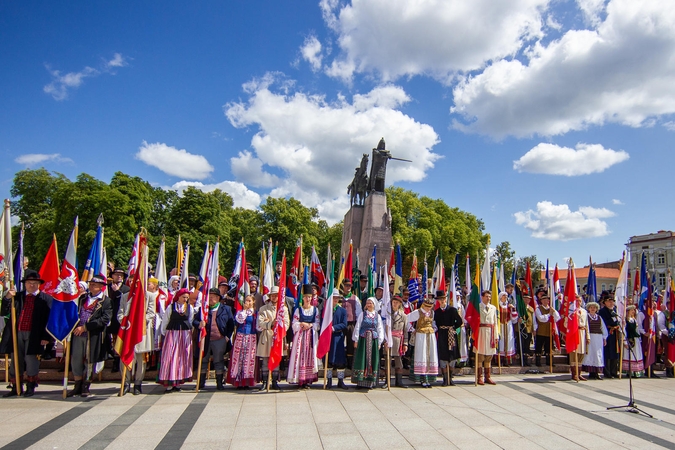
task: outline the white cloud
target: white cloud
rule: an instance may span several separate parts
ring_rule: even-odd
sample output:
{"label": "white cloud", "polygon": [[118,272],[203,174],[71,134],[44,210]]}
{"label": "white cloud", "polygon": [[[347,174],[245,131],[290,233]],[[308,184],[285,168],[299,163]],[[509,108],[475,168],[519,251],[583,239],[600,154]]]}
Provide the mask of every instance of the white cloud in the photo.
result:
{"label": "white cloud", "polygon": [[624,205],[624,204],[621,200],[617,199],[612,199],[612,204],[615,205]]}
{"label": "white cloud", "polygon": [[36,153],[34,154],[26,154],[16,157],[14,161],[19,164],[24,165],[28,167],[33,166],[44,163],[49,161],[59,163],[73,163],[72,159],[63,157],[58,153],[48,154],[44,154]]}
{"label": "white cloud", "polygon": [[595,208],[588,206],[581,207],[576,211],[571,211],[568,205],[564,204],[556,205],[549,201],[537,202],[536,212],[532,210],[516,212],[514,216],[517,224],[523,226],[532,232],[532,237],[551,240],[567,241],[574,239],[600,237],[609,234],[608,225],[602,219],[614,216],[613,212],[605,208]]}
{"label": "white cloud", "polygon": [[629,154],[623,150],[618,151],[607,149],[598,144],[592,144],[578,143],[575,149],[547,143],[540,143],[529,151],[513,164],[514,171],[554,175],[576,176],[602,172],[613,165],[629,159]]}
{"label": "white cloud", "polygon": [[605,0],[576,0],[579,8],[583,12],[584,19],[587,23],[593,26],[597,26],[601,21],[601,15],[605,8]]}
{"label": "white cloud", "polygon": [[162,143],[154,143],[148,144],[145,140],[134,157],[149,165],[155,167],[167,174],[178,177],[190,179],[203,179],[208,177],[214,169],[204,156],[190,153],[183,149],[179,149]]}
{"label": "white cloud", "polygon": [[261,80],[254,80],[244,86],[250,96],[248,100],[224,105],[225,114],[234,127],[241,128],[254,126],[258,131],[252,138],[250,155],[241,154],[233,159],[233,171],[238,178],[249,180],[236,173],[238,163],[248,170],[255,164],[257,171],[264,164],[281,172],[270,195],[275,196],[294,196],[308,206],[321,206],[323,215],[336,215],[328,210],[343,205],[342,214],[349,208],[344,198],[347,188],[364,153],[370,154],[383,135],[393,156],[413,160],[413,164],[393,161],[387,166],[387,184],[399,181],[421,181],[440,156],[430,149],[440,141],[432,126],[417,122],[397,109],[410,99],[401,87],[388,85],[379,87],[366,94],[355,94],[351,103],[343,96],[330,103],[323,96],[294,92],[274,92],[270,89],[275,76],[268,76]]}
{"label": "white cloud", "polygon": [[663,122],[663,126],[668,130],[671,131],[675,131],[675,121],[669,121],[664,123]]}
{"label": "white cloud", "polygon": [[126,58],[119,53],[115,53],[113,59],[103,62],[100,68],[94,68],[87,66],[79,72],[70,72],[63,75],[59,70],[52,70],[51,65],[46,65],[46,68],[52,77],[52,81],[43,87],[43,91],[52,96],[55,100],[60,101],[65,100],[68,96],[69,90],[76,89],[83,83],[85,78],[94,77],[106,73],[111,74],[115,74],[114,69],[128,65]]}
{"label": "white cloud", "polygon": [[228,194],[232,197],[234,206],[249,209],[257,209],[261,201],[261,196],[257,193],[248,189],[244,184],[232,181],[224,181],[214,184],[206,184],[199,182],[182,180],[176,183],[170,188],[177,191],[180,195],[188,186],[192,186],[206,192],[210,192],[218,189]]}
{"label": "white cloud", "polygon": [[321,53],[322,49],[322,45],[318,39],[314,36],[310,36],[305,39],[302,47],[300,49],[303,59],[307,61],[310,65],[313,71],[317,71],[321,69],[323,56]]}
{"label": "white cloud", "polygon": [[450,81],[454,73],[482,69],[487,61],[513,55],[527,42],[542,35],[543,18],[542,14],[547,8],[550,0],[514,0],[499,2],[488,0],[474,0],[469,2],[462,0],[424,0],[412,2],[408,0],[367,0],[344,2],[337,0],[321,0],[320,5],[325,23],[337,34],[337,40],[341,53],[328,65],[327,74],[349,81],[354,73],[375,73],[384,81],[394,80],[401,76],[430,75],[444,82]]}
{"label": "white cloud", "polygon": [[[569,30],[559,39],[544,45],[538,43],[525,52],[529,59],[523,63],[519,59],[499,60],[477,75],[466,76],[453,90],[454,105],[450,112],[462,115],[465,122],[455,121],[453,126],[466,131],[484,133],[500,138],[506,136],[555,135],[612,122],[634,127],[653,125],[655,117],[675,112],[675,31],[675,10],[671,3],[658,0],[611,0],[606,7],[606,18],[592,30]],[[588,5],[590,11],[599,11]]]}
{"label": "white cloud", "polygon": [[279,184],[279,178],[276,176],[264,171],[262,161],[254,156],[251,152],[245,150],[241,152],[237,156],[230,159],[231,165],[231,170],[238,180],[255,187],[273,187]]}

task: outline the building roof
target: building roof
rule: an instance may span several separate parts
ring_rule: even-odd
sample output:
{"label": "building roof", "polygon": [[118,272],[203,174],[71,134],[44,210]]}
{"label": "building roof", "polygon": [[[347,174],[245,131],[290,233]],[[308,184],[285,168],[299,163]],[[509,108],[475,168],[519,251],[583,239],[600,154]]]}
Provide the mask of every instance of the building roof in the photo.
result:
{"label": "building roof", "polygon": [[[609,279],[618,280],[620,273],[620,269],[610,268],[596,267],[596,279]],[[589,266],[581,268],[575,268],[575,274],[577,279],[583,278],[587,280],[589,272]],[[565,284],[564,283],[567,277],[567,269],[559,269],[559,276],[561,283]],[[544,278],[545,276],[545,269],[541,273],[541,277]]]}
{"label": "building roof", "polygon": [[630,237],[629,242],[631,244],[641,243],[645,242],[656,241],[667,239],[671,239],[675,237],[675,232],[671,231],[659,230],[658,232],[645,235],[638,235]]}

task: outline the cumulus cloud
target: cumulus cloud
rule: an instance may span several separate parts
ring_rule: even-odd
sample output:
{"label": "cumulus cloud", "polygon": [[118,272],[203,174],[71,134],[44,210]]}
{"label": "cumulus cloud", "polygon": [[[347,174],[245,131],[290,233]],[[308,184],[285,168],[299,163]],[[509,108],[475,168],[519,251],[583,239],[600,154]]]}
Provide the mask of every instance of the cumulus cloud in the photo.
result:
{"label": "cumulus cloud", "polygon": [[63,157],[58,153],[48,154],[35,153],[33,154],[26,154],[16,157],[14,161],[19,164],[29,167],[33,166],[47,162],[66,163],[73,163],[73,160],[69,158]]}
{"label": "cumulus cloud", "polygon": [[268,173],[263,170],[263,163],[260,159],[255,157],[251,152],[245,150],[241,152],[237,156],[230,159],[231,165],[231,170],[238,180],[255,187],[273,187],[279,184],[279,178],[272,174]]}
{"label": "cumulus cloud", "polygon": [[[657,0],[637,2],[630,0],[610,0],[604,11],[606,18],[592,29],[567,31],[561,38],[545,45],[537,43],[526,52],[527,60],[511,59],[500,59],[478,74],[465,76],[453,90],[454,107],[450,111],[462,116],[463,120],[454,120],[454,126],[461,130],[488,134],[500,139],[505,136],[555,135],[609,123],[617,123],[634,127],[651,126],[657,117],[675,112],[675,31],[675,10],[670,3]],[[594,2],[583,2],[593,14],[599,13],[599,7],[593,7]]]}
{"label": "cumulus cloud", "polygon": [[250,190],[242,183],[231,181],[224,181],[214,184],[206,184],[199,182],[182,180],[176,183],[169,188],[175,190],[180,194],[190,185],[205,192],[210,192],[218,189],[228,194],[232,197],[234,206],[249,209],[255,209],[261,204],[261,196],[257,193]]}
{"label": "cumulus cloud", "polygon": [[536,211],[531,210],[516,212],[514,216],[517,224],[522,226],[531,231],[531,237],[552,240],[566,241],[575,239],[599,237],[609,234],[608,225],[603,219],[615,216],[613,212],[605,208],[596,208],[588,206],[582,206],[576,211],[571,211],[568,205],[564,204],[556,205],[549,201],[537,202]]}
{"label": "cumulus cloud", "polygon": [[105,73],[114,74],[114,69],[128,65],[127,60],[119,53],[115,53],[112,59],[104,61],[99,68],[95,68],[88,66],[77,72],[70,72],[62,75],[61,71],[52,69],[48,63],[45,67],[52,77],[52,81],[43,87],[43,91],[52,96],[55,100],[60,101],[65,100],[68,96],[70,90],[78,88],[83,83],[86,78],[95,77]]}
{"label": "cumulus cloud", "polygon": [[345,3],[338,0],[321,0],[320,5],[324,20],[329,28],[336,33],[340,52],[327,69],[328,74],[349,81],[355,72],[371,72],[380,76],[383,81],[389,81],[401,76],[429,75],[446,82],[452,79],[454,73],[482,69],[488,61],[516,54],[524,44],[542,35],[543,18],[542,13],[548,8],[549,0],[512,0],[505,2],[496,2],[489,0],[447,0],[443,1],[375,0],[354,1]]}
{"label": "cumulus cloud", "polygon": [[167,174],[172,176],[196,180],[207,178],[213,172],[214,168],[204,156],[190,153],[183,149],[179,149],[169,146],[164,143],[153,143],[149,144],[144,140],[135,157],[145,163],[158,169]]}
{"label": "cumulus cloud", "polygon": [[540,143],[529,151],[513,164],[514,171],[554,175],[576,176],[602,172],[611,166],[629,159],[629,154],[624,151],[617,151],[610,149],[606,149],[601,145],[580,143],[576,145],[576,149],[569,148],[547,143]]}
{"label": "cumulus cloud", "polygon": [[601,14],[605,8],[605,0],[577,0],[578,7],[582,11],[585,22],[593,26],[597,26],[601,21]]}
{"label": "cumulus cloud", "polygon": [[323,56],[321,52],[322,50],[322,45],[318,39],[314,36],[310,36],[305,39],[302,47],[300,49],[301,54],[304,60],[306,60],[310,65],[313,71],[317,71],[321,69]]}
{"label": "cumulus cloud", "polygon": [[233,159],[233,173],[241,163],[246,169],[255,164],[257,171],[263,164],[281,173],[270,196],[294,196],[309,206],[322,205],[322,215],[338,205],[343,207],[340,216],[348,209],[346,190],[364,153],[369,155],[381,137],[385,137],[387,147],[395,157],[413,160],[414,163],[390,162],[387,169],[387,184],[399,181],[421,181],[440,156],[432,151],[432,147],[439,142],[439,137],[430,125],[419,123],[398,109],[410,99],[401,87],[390,85],[380,86],[367,93],[354,95],[351,102],[341,95],[331,103],[323,96],[287,91],[288,83],[283,84],[280,92],[271,90],[276,77],[270,76],[245,84],[245,90],[249,95],[248,100],[226,104],[223,112],[235,128],[254,127],[257,131],[251,141],[251,154],[241,153]]}

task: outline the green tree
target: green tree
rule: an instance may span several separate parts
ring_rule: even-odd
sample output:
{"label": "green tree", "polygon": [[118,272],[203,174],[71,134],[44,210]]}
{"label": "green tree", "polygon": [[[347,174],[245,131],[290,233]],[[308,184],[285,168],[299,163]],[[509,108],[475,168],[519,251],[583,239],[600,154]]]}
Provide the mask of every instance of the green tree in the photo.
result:
{"label": "green tree", "polygon": [[536,255],[532,255],[528,256],[519,258],[518,267],[519,265],[519,276],[524,277],[526,269],[526,265],[529,260],[531,271],[533,287],[535,291],[541,279],[541,271],[545,269],[543,263],[538,260]]}
{"label": "green tree", "polygon": [[510,243],[508,241],[504,241],[496,246],[495,251],[494,257],[501,262],[504,266],[504,271],[505,277],[509,278],[513,272],[514,264],[515,251],[511,249]]}
{"label": "green tree", "polygon": [[318,245],[318,209],[305,207],[296,199],[292,197],[288,199],[268,197],[265,202],[260,208],[262,213],[263,224],[262,229],[262,235],[266,239],[270,238],[279,245],[279,258],[285,249],[287,255],[287,259],[292,260],[298,239],[303,235],[303,255],[307,257],[311,255],[311,245]]}

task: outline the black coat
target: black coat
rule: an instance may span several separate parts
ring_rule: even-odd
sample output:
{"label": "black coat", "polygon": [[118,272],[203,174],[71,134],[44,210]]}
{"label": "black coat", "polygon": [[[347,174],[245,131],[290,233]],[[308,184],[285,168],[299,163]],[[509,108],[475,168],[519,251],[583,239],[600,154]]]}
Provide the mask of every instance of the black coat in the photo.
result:
{"label": "black coat", "polygon": [[[40,292],[35,298],[31,329],[27,354],[30,355],[37,355],[42,354],[44,347],[39,343],[44,340],[51,341],[53,339],[46,330],[48,320],[51,306],[53,299],[50,295]],[[11,323],[11,301],[3,297],[0,311],[0,315],[9,317],[6,322],[2,337],[0,341],[0,354],[9,354],[13,353],[13,339]],[[14,300],[16,311],[16,316],[17,328],[20,319],[21,313],[24,303],[26,292],[22,291],[17,293]]]}
{"label": "black coat", "polygon": [[598,313],[598,314],[602,319],[606,326],[609,334],[607,339],[606,344],[603,348],[604,353],[608,359],[619,359],[620,356],[617,350],[617,339],[620,332],[619,328],[612,330],[612,327],[620,327],[618,316],[614,315],[612,310],[606,307],[602,307]]}
{"label": "black coat", "polygon": [[107,332],[116,336],[119,330],[120,324],[117,318],[117,314],[120,307],[121,299],[123,294],[127,293],[131,290],[127,285],[123,284],[117,291],[112,290],[109,283],[106,293],[111,301],[112,315],[110,323]]}
{"label": "black coat", "polygon": [[[434,311],[434,320],[438,329],[437,350],[438,348],[438,359],[444,361],[451,361],[460,358],[459,345],[457,345],[457,338],[456,329],[460,327],[463,322],[456,308],[448,305],[445,310],[439,308]],[[455,344],[451,349],[448,343],[449,333],[454,333]]]}
{"label": "black coat", "polygon": [[[231,307],[221,304],[218,308],[216,315],[216,324],[220,333],[229,339],[226,347],[227,352],[231,347],[231,340],[234,329],[234,318]],[[210,331],[212,324],[212,316],[209,312],[207,316],[206,329],[206,334],[204,344],[204,348],[205,350],[209,348],[210,340]],[[193,327],[198,330],[201,319],[201,309],[195,316],[193,320]]]}
{"label": "black coat", "polygon": [[[112,317],[112,299],[104,295],[97,304],[93,313],[85,325],[86,329],[89,334],[90,356],[90,362],[93,363],[104,361],[107,353],[107,349],[103,347],[104,336]],[[85,294],[78,299],[78,314],[89,296]],[[84,324],[78,324],[79,326]]]}

